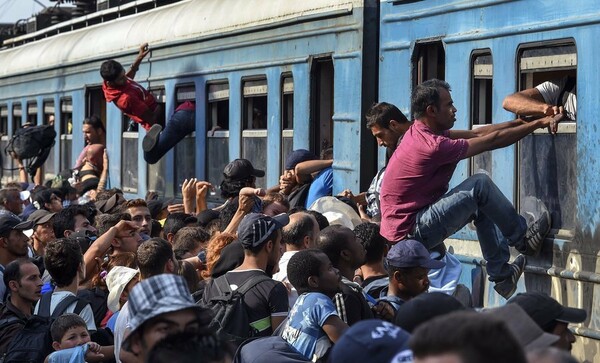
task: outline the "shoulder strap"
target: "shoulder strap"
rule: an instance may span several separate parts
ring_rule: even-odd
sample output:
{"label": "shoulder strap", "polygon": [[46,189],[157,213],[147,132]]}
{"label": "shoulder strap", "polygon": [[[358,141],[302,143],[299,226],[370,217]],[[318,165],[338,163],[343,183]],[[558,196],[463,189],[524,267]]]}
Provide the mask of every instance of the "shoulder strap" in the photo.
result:
{"label": "shoulder strap", "polygon": [[79,300],[76,296],[68,295],[70,296],[65,297],[56,307],[53,312],[51,316],[52,318],[56,318],[62,315],[67,309],[70,305]]}
{"label": "shoulder strap", "polygon": [[16,323],[21,322],[21,319],[16,316],[10,316],[6,318],[0,320],[0,331],[2,331],[7,327]]}
{"label": "shoulder strap", "polygon": [[51,315],[50,312],[51,302],[52,292],[48,292],[43,294],[41,298],[40,298],[38,311],[37,315],[44,317],[48,317]]}
{"label": "shoulder strap", "polygon": [[272,280],[271,278],[264,274],[260,274],[262,275],[257,275],[253,276],[241,285],[236,291],[243,295],[252,288],[263,281]]}

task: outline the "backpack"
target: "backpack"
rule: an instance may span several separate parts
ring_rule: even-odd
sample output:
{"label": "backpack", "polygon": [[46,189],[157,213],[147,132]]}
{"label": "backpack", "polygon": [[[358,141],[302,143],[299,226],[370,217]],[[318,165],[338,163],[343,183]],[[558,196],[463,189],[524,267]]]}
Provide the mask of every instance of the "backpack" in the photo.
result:
{"label": "backpack", "polygon": [[73,302],[77,302],[74,313],[79,314],[88,303],[87,301],[74,296],[70,295],[63,299],[56,307],[53,313],[50,315],[50,307],[52,292],[42,295],[40,300],[38,314],[31,317],[26,323],[23,329],[17,334],[9,345],[2,363],[42,363],[47,356],[53,352],[50,328],[55,319],[63,314],[66,310]]}
{"label": "backpack", "polygon": [[[234,291],[231,290],[230,285],[225,275],[220,276],[212,281],[205,291],[204,300],[199,304],[213,311],[213,318],[208,327],[214,331],[225,339],[238,345],[248,338],[255,336],[257,332],[251,327],[249,322],[246,304],[244,302],[244,294],[259,283],[265,281],[272,280],[268,276],[261,274],[250,278]],[[217,294],[210,298],[206,298],[214,288]]]}
{"label": "backpack", "polygon": [[28,173],[33,177],[39,167],[41,167],[48,157],[51,149],[55,142],[56,132],[53,125],[40,125],[21,128],[17,129],[5,149],[5,153],[22,160],[31,159],[26,166]]}

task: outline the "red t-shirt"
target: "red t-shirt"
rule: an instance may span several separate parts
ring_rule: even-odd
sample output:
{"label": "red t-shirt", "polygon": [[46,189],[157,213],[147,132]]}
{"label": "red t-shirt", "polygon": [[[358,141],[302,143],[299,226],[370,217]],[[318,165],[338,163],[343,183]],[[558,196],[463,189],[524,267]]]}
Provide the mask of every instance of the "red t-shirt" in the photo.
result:
{"label": "red t-shirt", "polygon": [[121,87],[113,87],[108,85],[106,81],[103,84],[103,90],[107,102],[113,102],[118,108],[135,122],[140,124],[144,129],[149,130],[152,125],[144,121],[141,117],[147,110],[155,111],[157,103],[153,95],[138,83],[127,77],[126,84]]}
{"label": "red t-shirt", "polygon": [[442,135],[437,135],[423,123],[417,120],[408,130],[389,161],[383,180],[380,195],[380,201],[382,217],[380,234],[393,243],[403,239],[413,230],[417,213],[422,209],[437,201],[448,189],[448,184],[459,161],[465,157],[469,145],[465,139],[454,140],[447,137],[447,132]]}

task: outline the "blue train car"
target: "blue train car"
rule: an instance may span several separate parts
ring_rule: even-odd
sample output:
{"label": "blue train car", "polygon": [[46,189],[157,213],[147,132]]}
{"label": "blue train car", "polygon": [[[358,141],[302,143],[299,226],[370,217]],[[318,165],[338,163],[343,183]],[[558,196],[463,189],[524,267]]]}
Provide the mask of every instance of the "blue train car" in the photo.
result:
{"label": "blue train car", "polygon": [[[514,119],[515,115],[502,109],[503,99],[509,94],[535,86],[546,80],[570,76],[578,80],[575,91],[579,100],[576,120],[562,123],[556,136],[541,131],[527,137],[516,145],[480,155],[459,165],[451,183],[455,185],[474,172],[486,171],[518,209],[527,196],[539,197],[548,205],[553,219],[551,235],[546,239],[542,255],[530,259],[519,289],[547,292],[566,305],[587,309],[589,319],[574,330],[581,337],[575,348],[576,355],[592,361],[597,353],[599,332],[598,319],[599,284],[600,210],[598,202],[600,183],[600,166],[597,162],[600,132],[595,115],[597,91],[592,89],[600,82],[600,75],[597,70],[598,50],[596,39],[600,31],[600,1],[577,2],[492,0],[480,1],[396,1],[381,2],[379,100],[397,104],[407,115],[410,111],[410,94],[414,85],[431,78],[445,79],[452,87],[452,95],[458,112],[455,128],[464,129]],[[446,241],[464,261],[463,279],[474,290],[476,301],[483,305],[498,305],[501,298],[485,284],[484,271],[481,267],[481,252],[473,230],[465,228]]]}
{"label": "blue train car", "polygon": [[[8,47],[0,52],[0,107],[3,143],[27,120],[36,124],[47,122],[52,114],[59,140],[45,168],[46,179],[72,165],[83,145],[81,126],[83,118],[96,113],[106,122],[110,167],[110,186],[122,188],[129,196],[145,194],[150,189],[167,196],[178,195],[182,180],[193,176],[219,184],[223,168],[230,160],[240,157],[250,159],[256,167],[266,169],[266,176],[257,181],[261,187],[277,184],[285,155],[294,148],[308,148],[317,153],[334,145],[334,171],[336,192],[348,187],[358,190],[363,173],[369,178],[375,171],[375,145],[369,134],[361,130],[363,108],[374,102],[376,86],[376,61],[372,54],[376,54],[378,2],[349,0],[286,2],[278,1],[188,0],[126,16],[122,13],[127,6],[121,6],[118,16],[107,10],[52,27],[43,34],[28,35],[5,42]],[[164,105],[166,120],[180,102],[196,100],[196,132],[183,141],[157,164],[149,166],[143,160],[139,133],[114,105],[104,102],[99,71],[101,61],[113,58],[127,66],[134,59],[139,43],[150,43],[151,52],[137,72],[136,80],[153,92]],[[4,180],[16,177],[8,172]],[[5,157],[6,167],[10,166],[11,160]],[[367,157],[358,163],[360,153]],[[129,5],[149,2],[141,0]]]}

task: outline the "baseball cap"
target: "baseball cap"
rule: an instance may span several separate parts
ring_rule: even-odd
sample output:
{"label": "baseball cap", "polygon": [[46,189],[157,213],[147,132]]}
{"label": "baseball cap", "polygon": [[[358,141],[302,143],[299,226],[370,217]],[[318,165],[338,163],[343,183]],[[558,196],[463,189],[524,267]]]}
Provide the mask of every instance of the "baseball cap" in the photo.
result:
{"label": "baseball cap", "polygon": [[387,259],[388,265],[399,268],[404,268],[421,267],[431,269],[438,269],[445,266],[445,262],[432,259],[428,250],[420,241],[409,239],[397,243],[390,249],[387,255]]}
{"label": "baseball cap", "polygon": [[555,321],[567,323],[580,323],[585,321],[587,317],[587,313],[584,309],[565,307],[551,297],[546,294],[538,292],[520,293],[511,299],[506,303],[513,304],[517,304],[536,322],[541,329],[546,330],[553,326]]}
{"label": "baseball cap", "polygon": [[394,324],[378,319],[370,319],[357,322],[345,331],[333,347],[331,352],[330,359],[330,363],[357,363],[370,362],[389,363],[412,362],[412,353],[408,347],[408,342],[411,335]]}
{"label": "baseball cap", "polygon": [[250,161],[246,159],[235,159],[225,166],[223,173],[224,177],[231,180],[240,180],[248,178],[252,176],[257,177],[264,177],[266,173],[262,170],[255,169]]}
{"label": "baseball cap", "polygon": [[400,306],[396,312],[394,323],[411,334],[419,325],[428,321],[438,316],[444,315],[455,311],[467,309],[455,298],[442,292],[432,292],[421,294],[407,301]]}
{"label": "baseball cap", "polygon": [[314,160],[318,159],[315,154],[305,149],[298,149],[291,152],[287,157],[285,161],[285,170],[289,170],[294,169],[296,165],[302,162],[310,160]]}
{"label": "baseball cap", "polygon": [[280,229],[289,223],[289,216],[285,213],[280,214],[272,217],[259,213],[250,213],[243,218],[237,230],[238,238],[245,249],[250,249],[261,245],[275,230]]}
{"label": "baseball cap", "polygon": [[37,210],[30,215],[27,220],[33,222],[33,226],[35,226],[46,223],[56,214],[43,209],[39,209],[41,210]]}
{"label": "baseball cap", "polygon": [[109,272],[106,277],[106,283],[109,293],[107,300],[107,306],[110,311],[114,312],[118,311],[120,307],[119,304],[120,297],[125,288],[134,277],[138,274],[138,270],[123,266],[114,266]]}
{"label": "baseball cap", "polygon": [[34,221],[22,221],[17,217],[8,213],[0,214],[0,234],[4,234],[6,232],[10,230],[19,230],[24,231],[32,228]]}

